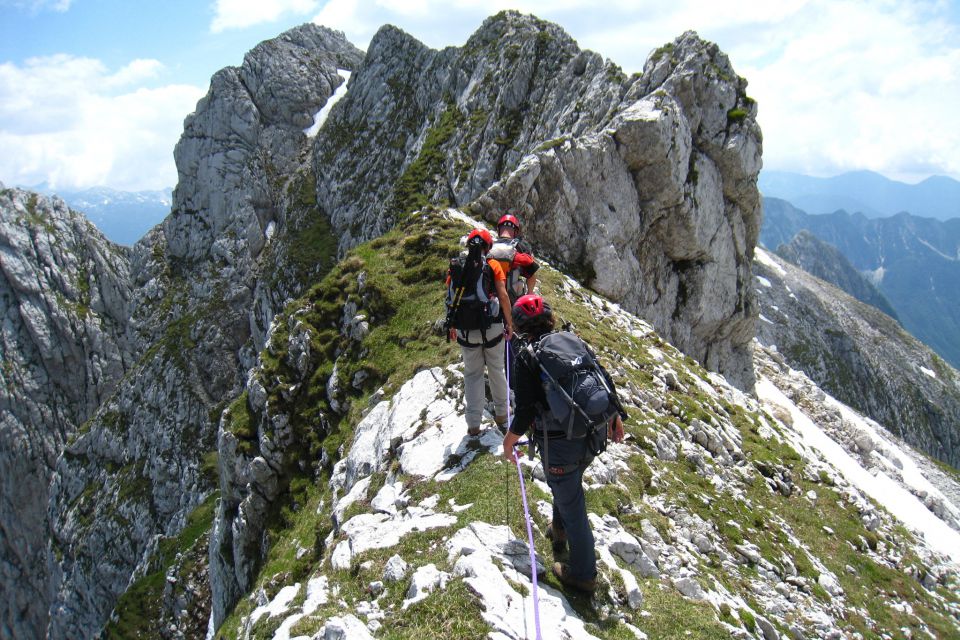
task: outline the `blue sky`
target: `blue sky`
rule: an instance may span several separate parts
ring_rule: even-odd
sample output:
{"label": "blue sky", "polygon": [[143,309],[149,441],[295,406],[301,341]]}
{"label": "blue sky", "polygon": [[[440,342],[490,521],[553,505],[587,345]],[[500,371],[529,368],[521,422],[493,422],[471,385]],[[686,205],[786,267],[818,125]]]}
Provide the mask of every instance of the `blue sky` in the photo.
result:
{"label": "blue sky", "polygon": [[0,0],[0,183],[26,185],[47,182],[63,190],[100,185],[129,190],[158,189],[176,184],[172,152],[186,117],[206,91],[210,76],[223,66],[240,64],[246,50],[292,26],[311,21],[342,30],[362,50],[381,24],[394,23],[432,47],[462,44],[487,16],[507,7],[534,14],[562,25],[581,45],[612,59],[628,72],[640,71],[649,52],[690,28],[719,44],[749,83],[748,93],[758,101],[766,169],[826,175],[867,168],[911,183],[936,174],[960,179],[960,119],[955,114],[960,103],[960,9],[957,2],[937,0],[743,0],[735,3],[695,0],[645,2],[606,0],[601,11],[589,0],[485,0],[233,0],[142,2],[111,0]]}

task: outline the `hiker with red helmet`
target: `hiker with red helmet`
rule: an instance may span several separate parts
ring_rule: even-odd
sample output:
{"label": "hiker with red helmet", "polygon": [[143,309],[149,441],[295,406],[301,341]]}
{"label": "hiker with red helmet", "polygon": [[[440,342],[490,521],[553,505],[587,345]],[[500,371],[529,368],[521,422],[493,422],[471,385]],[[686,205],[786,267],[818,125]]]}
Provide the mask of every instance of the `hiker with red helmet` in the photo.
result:
{"label": "hiker with red helmet", "polygon": [[447,316],[445,324],[449,340],[456,340],[461,347],[464,370],[467,432],[472,437],[480,433],[485,400],[484,368],[486,368],[494,409],[494,419],[498,426],[506,426],[508,394],[505,372],[505,354],[504,339],[510,340],[512,333],[512,313],[506,287],[506,275],[498,262],[486,258],[493,244],[493,238],[488,230],[476,228],[467,237],[467,253],[452,259],[447,275]]}
{"label": "hiker with red helmet", "polygon": [[540,455],[546,479],[553,496],[553,517],[548,531],[555,557],[567,560],[555,562],[551,569],[561,584],[583,591],[595,591],[597,574],[593,535],[587,516],[582,476],[590,462],[606,448],[607,438],[620,443],[624,438],[623,421],[626,415],[616,394],[614,383],[589,347],[571,331],[554,331],[555,320],[550,305],[538,295],[524,295],[517,300],[512,311],[516,337],[513,344],[518,347],[510,383],[515,394],[516,406],[512,421],[503,440],[503,455],[511,461],[516,461],[515,446],[528,429]]}
{"label": "hiker with red helmet", "polygon": [[507,275],[507,289],[512,305],[521,295],[534,293],[537,280],[536,275],[539,266],[534,259],[532,249],[528,242],[521,237],[521,229],[519,221],[516,216],[509,214],[502,215],[497,224],[498,236],[489,254],[489,258],[497,260]]}

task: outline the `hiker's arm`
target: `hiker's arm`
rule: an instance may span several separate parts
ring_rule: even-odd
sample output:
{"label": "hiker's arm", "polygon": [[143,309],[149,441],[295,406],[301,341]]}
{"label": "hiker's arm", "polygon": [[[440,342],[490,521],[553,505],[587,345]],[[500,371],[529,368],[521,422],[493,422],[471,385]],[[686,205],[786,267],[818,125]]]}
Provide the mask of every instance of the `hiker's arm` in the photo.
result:
{"label": "hiker's arm", "polygon": [[537,281],[536,273],[539,269],[539,265],[535,261],[531,253],[519,252],[515,254],[512,267],[517,269],[526,282],[526,294],[534,294]]}
{"label": "hiker's arm", "polygon": [[520,436],[508,430],[503,440],[503,456],[512,462],[516,461],[514,446],[519,440]]}
{"label": "hiker's arm", "polygon": [[618,413],[609,426],[608,436],[616,443],[622,442],[624,438],[624,431],[622,419]]}
{"label": "hiker's arm", "polygon": [[511,340],[513,329],[512,310],[506,288],[505,280],[496,280],[495,285],[497,294],[504,317],[504,335],[507,340]]}
{"label": "hiker's arm", "polygon": [[515,359],[515,369],[511,381],[511,386],[516,401],[516,405],[509,431],[514,433],[518,438],[523,435],[532,427],[538,411],[537,403],[542,392],[539,382],[539,375],[531,373],[526,353],[520,350]]}

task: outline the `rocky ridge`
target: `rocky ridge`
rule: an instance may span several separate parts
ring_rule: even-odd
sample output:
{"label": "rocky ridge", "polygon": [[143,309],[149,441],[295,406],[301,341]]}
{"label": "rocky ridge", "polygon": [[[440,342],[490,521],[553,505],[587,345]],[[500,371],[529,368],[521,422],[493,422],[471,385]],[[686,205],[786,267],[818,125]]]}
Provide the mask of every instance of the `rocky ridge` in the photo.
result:
{"label": "rocky ridge", "polygon": [[756,103],[746,95],[746,84],[717,46],[689,32],[653,53],[641,73],[630,77],[595,53],[583,50],[558,26],[513,12],[502,12],[486,21],[463,47],[432,51],[395,27],[385,27],[375,36],[361,68],[351,77],[348,95],[334,109],[313,150],[319,206],[329,214],[342,251],[356,243],[379,235],[405,212],[425,204],[471,206],[472,214],[493,221],[509,209],[518,212],[540,253],[577,272],[584,282],[644,316],[681,348],[746,389],[752,384],[749,348],[755,314],[749,267],[762,216],[756,182],[761,163],[761,134],[756,121]]}
{"label": "rocky ridge", "polygon": [[[588,503],[595,532],[603,586],[592,600],[562,592],[550,577],[540,580],[540,620],[546,637],[650,637],[683,628],[699,637],[836,637],[912,633],[957,633],[960,613],[954,590],[959,571],[952,545],[960,539],[960,510],[940,490],[913,474],[914,465],[880,429],[829,398],[806,377],[786,366],[776,352],[757,348],[759,403],[661,341],[649,324],[546,267],[541,285],[562,318],[572,320],[596,347],[617,381],[631,416],[626,443],[612,446],[588,470]],[[353,387],[355,427],[341,423],[341,438],[325,444],[314,487],[303,492],[250,592],[219,630],[224,637],[309,638],[441,637],[529,637],[534,626],[529,565],[514,471],[497,456],[500,437],[486,415],[487,430],[477,441],[466,437],[459,366],[425,366],[401,384],[392,375],[383,387]],[[350,257],[351,267],[287,309],[270,338],[269,360],[297,361],[303,334],[321,331],[326,322],[311,313],[326,287],[345,280],[379,282],[381,268],[366,253]],[[808,419],[847,456],[907,497],[912,513],[891,516],[859,477],[801,425]],[[549,567],[549,546],[542,535],[550,516],[548,492],[537,462],[523,461],[534,506],[539,563]],[[363,336],[350,337],[348,317],[365,311],[352,306],[353,286],[349,287],[341,329],[342,354],[361,354],[384,325]],[[426,227],[437,231],[427,251],[433,255],[457,228],[429,214],[403,232],[417,238]],[[903,524],[926,526],[917,512],[940,526],[942,538],[914,536]],[[303,375],[287,368],[274,389],[300,385]],[[269,422],[272,402],[255,401],[251,408]],[[278,370],[265,362],[256,379],[271,380]]]}
{"label": "rocky ridge", "polygon": [[[206,538],[193,529],[208,530],[213,517],[216,485],[216,427],[219,411],[243,384],[244,363],[263,346],[265,326],[286,297],[300,292],[306,278],[329,267],[320,254],[302,253],[323,226],[303,217],[313,201],[312,188],[301,188],[310,168],[299,169],[310,140],[303,131],[342,80],[336,68],[353,66],[363,55],[335,32],[309,25],[260,45],[246,56],[242,67],[222,70],[211,80],[211,90],[186,122],[184,135],[175,152],[180,178],[171,215],[136,245],[130,255],[131,314],[128,324],[139,359],[114,395],[100,406],[88,429],[68,445],[52,481],[50,508],[54,538],[50,564],[54,587],[48,632],[50,637],[86,637],[105,624],[120,594],[126,594],[126,608],[147,607],[176,634],[194,635],[196,627],[206,629],[212,594],[206,574]],[[158,593],[133,591],[130,584],[170,573],[172,587]],[[268,246],[271,238],[299,236],[303,243],[285,241],[282,248]],[[174,575],[195,576],[198,562],[204,579],[176,581]],[[128,622],[121,615],[112,621],[122,630]]]}
{"label": "rocky ridge", "polygon": [[578,135],[601,128],[619,108],[631,81],[611,62],[590,51],[582,51],[560,26],[508,10],[486,20],[463,46],[434,51],[394,26],[384,26],[372,39],[363,64],[351,79],[347,97],[335,108],[314,146],[314,162],[317,174],[318,203],[330,216],[342,250],[384,233],[400,215],[427,203],[467,204],[479,196],[541,143],[565,135]]}
{"label": "rocky ridge", "polygon": [[960,465],[958,446],[960,442],[960,374],[907,332],[893,319],[872,307],[859,302],[827,283],[761,249],[757,249],[755,269],[761,316],[758,325],[758,339],[766,346],[775,347],[792,367],[803,371],[823,388],[845,403],[868,415],[911,445],[955,467]]}
{"label": "rocky ridge", "polygon": [[0,349],[3,363],[0,390],[0,521],[3,533],[0,537],[0,617],[2,634],[42,637],[45,626],[45,614],[33,605],[48,600],[46,545],[49,524],[46,506],[50,482],[63,446],[114,392],[134,359],[126,324],[130,306],[128,250],[107,241],[81,214],[70,210],[63,201],[0,185]]}
{"label": "rocky ridge", "polygon": [[[755,123],[755,105],[744,95],[745,81],[737,77],[717,48],[689,33],[666,47],[654,66],[657,81],[649,86],[627,78],[597,56],[580,50],[557,26],[506,11],[486,21],[464,47],[434,52],[395,28],[386,26],[376,35],[360,68],[351,75],[346,96],[333,107],[313,146],[313,167],[317,182],[317,208],[328,216],[341,253],[360,240],[375,237],[407,216],[411,207],[476,196],[482,184],[505,172],[529,147],[568,126],[571,134],[599,129],[629,99],[631,104],[650,90],[660,99],[673,90],[686,107],[681,118],[667,109],[636,119],[634,137],[618,143],[636,166],[651,166],[664,145],[687,145],[670,169],[679,173],[669,187],[681,191],[697,179],[691,163],[711,176],[681,209],[686,215],[675,230],[662,208],[657,228],[683,244],[693,218],[704,213],[695,200],[703,200],[717,226],[693,251],[702,264],[677,276],[673,264],[661,254],[675,247],[648,243],[648,262],[670,286],[658,298],[683,336],[697,332],[678,328],[689,319],[675,308],[712,308],[715,300],[696,294],[690,278],[724,275],[711,290],[724,299],[714,314],[711,364],[748,387],[752,378],[734,343],[750,341],[743,333],[752,321],[752,289],[740,287],[736,274],[752,247],[759,222],[755,180],[759,165],[759,131]],[[296,416],[281,407],[317,393],[298,381],[269,404],[273,379],[249,377],[245,394],[223,418],[219,445],[222,501],[218,510],[213,547],[214,627],[249,585],[260,565],[269,513],[291,479],[291,469],[315,464],[297,443]],[[358,379],[346,379],[335,357],[332,370],[313,373],[325,380],[326,394],[318,396],[312,437],[323,438],[349,411],[341,396],[371,385],[369,371],[357,371]],[[357,299],[328,321],[345,335],[362,338],[379,312],[356,313],[366,295],[360,282]],[[333,335],[318,342],[292,320],[285,330],[300,335],[299,356],[289,364],[305,375]],[[258,423],[256,437],[246,444],[229,435],[238,416]],[[583,180],[600,181],[603,167],[589,164],[578,166]],[[424,267],[408,277],[431,281],[444,268],[441,263],[432,271]],[[701,84],[681,80],[699,69],[709,69],[709,79]],[[668,186],[654,179],[643,187],[652,198]],[[636,190],[627,170],[621,174],[628,199]],[[724,213],[722,192],[741,203]],[[491,197],[484,196],[474,210],[490,210]],[[690,149],[714,149],[716,162]],[[688,128],[709,133],[691,140]],[[645,145],[659,135],[661,146]],[[586,93],[591,102],[575,100]],[[622,215],[641,215],[635,208]]]}

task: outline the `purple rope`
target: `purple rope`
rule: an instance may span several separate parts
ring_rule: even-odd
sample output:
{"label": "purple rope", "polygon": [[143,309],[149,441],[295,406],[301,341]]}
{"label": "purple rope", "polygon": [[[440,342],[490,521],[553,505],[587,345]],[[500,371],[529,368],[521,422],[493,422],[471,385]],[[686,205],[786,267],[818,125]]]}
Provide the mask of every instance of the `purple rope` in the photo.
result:
{"label": "purple rope", "polygon": [[531,522],[523,477],[520,465],[517,446],[515,443],[514,448],[514,455],[517,467],[523,501],[529,544],[529,550],[533,591],[534,611],[536,635],[536,640],[541,640],[541,627],[540,629],[538,590],[537,569],[534,545]]}
{"label": "purple rope", "polygon": [[[518,453],[518,443],[514,443],[513,452],[519,478],[528,538],[528,548],[530,557],[533,592],[534,613],[536,636],[536,640],[542,640],[539,611],[537,568],[531,519],[527,499],[526,490]],[[507,391],[507,425],[510,426],[510,405],[509,401],[510,385],[510,341],[506,340],[506,369]]]}

